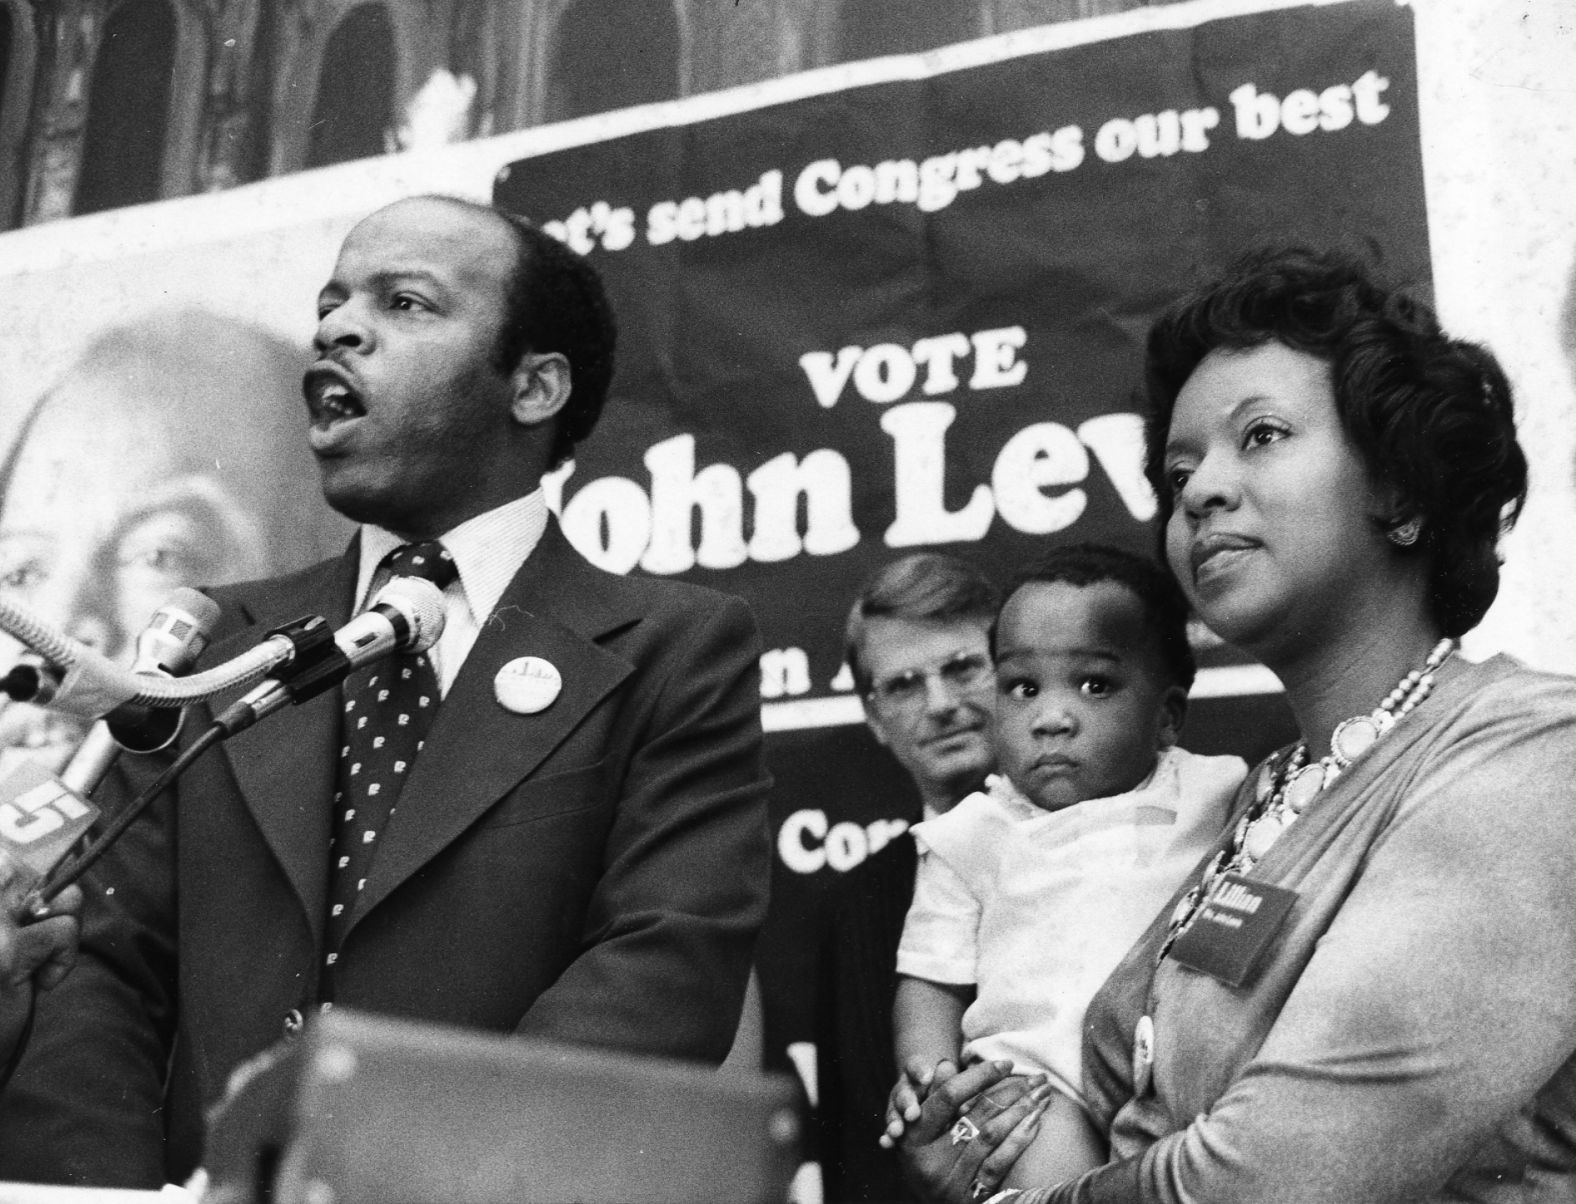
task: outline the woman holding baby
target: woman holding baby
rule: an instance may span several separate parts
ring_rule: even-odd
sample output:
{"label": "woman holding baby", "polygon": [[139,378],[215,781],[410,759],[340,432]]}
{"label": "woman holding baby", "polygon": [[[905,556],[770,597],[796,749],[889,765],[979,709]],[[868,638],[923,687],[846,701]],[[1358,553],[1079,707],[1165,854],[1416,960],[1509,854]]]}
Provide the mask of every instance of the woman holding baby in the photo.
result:
{"label": "woman holding baby", "polygon": [[[1201,619],[1278,674],[1303,738],[1248,773],[1223,834],[1092,1000],[1084,1029],[1083,1085],[1092,1124],[1110,1145],[1107,1163],[1073,1178],[998,1195],[1020,1204],[1276,1201],[1550,1201],[1576,1198],[1576,683],[1531,671],[1502,656],[1470,664],[1456,642],[1481,619],[1498,590],[1497,539],[1526,498],[1526,462],[1516,442],[1509,383],[1488,351],[1444,336],[1429,308],[1372,282],[1361,267],[1339,258],[1283,250],[1247,257],[1161,318],[1147,343],[1148,471],[1160,499],[1166,561]],[[1037,1132],[1044,1091],[988,1061],[935,1080],[900,1145],[913,1179],[935,1200],[987,1200]]]}

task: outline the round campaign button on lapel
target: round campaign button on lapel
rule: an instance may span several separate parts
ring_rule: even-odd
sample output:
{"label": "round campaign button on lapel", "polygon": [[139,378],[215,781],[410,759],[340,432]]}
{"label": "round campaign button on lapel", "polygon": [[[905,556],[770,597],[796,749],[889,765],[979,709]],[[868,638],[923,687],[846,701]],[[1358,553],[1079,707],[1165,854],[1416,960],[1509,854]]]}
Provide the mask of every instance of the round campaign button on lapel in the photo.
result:
{"label": "round campaign button on lapel", "polygon": [[495,695],[499,703],[508,710],[520,714],[534,714],[545,710],[560,694],[562,687],[562,676],[551,662],[535,656],[523,656],[510,661],[500,668],[495,677]]}
{"label": "round campaign button on lapel", "polygon": [[1142,1097],[1148,1093],[1152,1084],[1153,1074],[1155,1032],[1152,1018],[1147,1014],[1140,1017],[1135,1028],[1132,1061],[1133,1092],[1135,1097]]}

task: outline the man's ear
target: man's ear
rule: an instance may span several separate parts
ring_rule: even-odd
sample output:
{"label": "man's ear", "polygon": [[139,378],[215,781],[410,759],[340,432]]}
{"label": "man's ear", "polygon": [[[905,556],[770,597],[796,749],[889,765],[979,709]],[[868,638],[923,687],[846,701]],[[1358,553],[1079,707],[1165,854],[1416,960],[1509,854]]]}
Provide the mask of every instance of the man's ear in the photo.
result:
{"label": "man's ear", "polygon": [[537,426],[555,417],[569,400],[572,387],[572,372],[568,359],[559,352],[541,353],[526,352],[511,375],[513,389],[511,413],[515,421],[526,426]]}
{"label": "man's ear", "polygon": [[1171,686],[1165,692],[1161,700],[1160,719],[1157,732],[1157,741],[1159,749],[1163,751],[1178,744],[1187,709],[1187,693],[1180,686]]}

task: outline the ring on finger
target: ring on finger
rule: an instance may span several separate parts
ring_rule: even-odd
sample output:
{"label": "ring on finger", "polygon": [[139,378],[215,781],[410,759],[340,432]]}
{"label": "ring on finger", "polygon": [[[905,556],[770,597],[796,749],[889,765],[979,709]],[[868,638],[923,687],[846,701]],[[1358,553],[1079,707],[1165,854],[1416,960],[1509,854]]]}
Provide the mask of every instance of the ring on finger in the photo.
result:
{"label": "ring on finger", "polygon": [[959,1118],[951,1130],[951,1144],[955,1146],[965,1144],[979,1136],[980,1128],[967,1116]]}
{"label": "ring on finger", "polygon": [[977,1203],[986,1199],[993,1193],[993,1188],[981,1177],[976,1177],[971,1186],[970,1200]]}

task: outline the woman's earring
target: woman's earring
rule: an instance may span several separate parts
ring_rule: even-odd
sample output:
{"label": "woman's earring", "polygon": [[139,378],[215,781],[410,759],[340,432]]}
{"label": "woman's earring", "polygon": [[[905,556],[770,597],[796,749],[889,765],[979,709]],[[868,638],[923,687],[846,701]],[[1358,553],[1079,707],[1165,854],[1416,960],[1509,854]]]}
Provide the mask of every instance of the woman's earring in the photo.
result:
{"label": "woman's earring", "polygon": [[1395,545],[1399,547],[1409,547],[1416,543],[1422,530],[1422,520],[1418,517],[1414,516],[1403,522],[1389,528],[1386,533],[1387,538]]}

